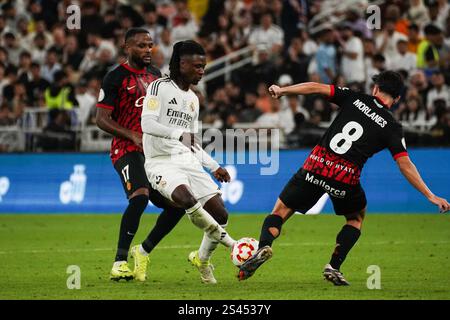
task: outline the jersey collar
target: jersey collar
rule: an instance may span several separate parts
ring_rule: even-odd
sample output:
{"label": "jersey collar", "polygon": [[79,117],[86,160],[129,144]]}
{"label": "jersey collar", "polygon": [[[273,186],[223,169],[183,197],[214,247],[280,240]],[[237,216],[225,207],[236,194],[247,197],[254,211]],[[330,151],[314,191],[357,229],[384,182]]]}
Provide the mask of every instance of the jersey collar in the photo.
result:
{"label": "jersey collar", "polygon": [[376,104],[378,102],[381,106],[382,107],[387,108],[385,109],[389,109],[389,107],[382,101],[384,100],[380,100],[382,99],[376,96],[374,96]]}
{"label": "jersey collar", "polygon": [[144,68],[140,70],[132,68],[128,63],[122,63],[121,65],[128,70],[134,73],[135,73],[139,74],[144,73],[146,72],[146,68],[144,66]]}

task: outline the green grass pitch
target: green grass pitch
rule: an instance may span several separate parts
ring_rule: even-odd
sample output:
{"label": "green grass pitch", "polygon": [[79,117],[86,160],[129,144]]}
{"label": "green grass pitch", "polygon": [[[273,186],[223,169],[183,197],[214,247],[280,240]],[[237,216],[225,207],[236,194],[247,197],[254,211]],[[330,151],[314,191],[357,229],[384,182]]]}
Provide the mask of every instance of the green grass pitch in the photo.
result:
{"label": "green grass pitch", "polygon": [[[369,213],[366,217],[362,235],[341,270],[352,285],[348,287],[336,287],[322,279],[321,272],[333,249],[336,235],[344,222],[344,218],[331,215],[309,216],[294,216],[284,225],[281,237],[273,244],[274,256],[248,280],[239,283],[236,278],[237,268],[231,264],[228,251],[220,245],[213,257],[218,284],[214,286],[203,285],[200,281],[198,272],[187,261],[188,252],[197,249],[203,234],[184,217],[180,223],[160,244],[152,253],[147,283],[109,281],[109,272],[112,265],[121,215],[0,215],[0,255],[4,268],[0,275],[0,299],[199,299],[290,300],[313,299],[450,299],[450,220],[448,215],[426,215],[414,214],[382,215]],[[228,229],[233,238],[250,236],[258,238],[261,225],[265,215],[249,215],[231,214]],[[78,265],[81,271],[81,289],[67,289],[68,265]],[[134,243],[141,242],[154,224],[157,215],[143,215]],[[372,275],[366,271],[370,265],[376,265],[380,268],[381,289],[368,290],[367,279]]]}

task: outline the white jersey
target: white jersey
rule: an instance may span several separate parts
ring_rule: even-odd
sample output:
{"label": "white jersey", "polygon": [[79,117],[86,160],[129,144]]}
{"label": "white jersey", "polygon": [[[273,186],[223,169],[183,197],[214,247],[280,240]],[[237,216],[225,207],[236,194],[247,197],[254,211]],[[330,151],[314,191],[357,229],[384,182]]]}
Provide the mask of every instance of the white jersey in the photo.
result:
{"label": "white jersey", "polygon": [[[143,108],[141,117],[151,116],[156,117],[156,121],[162,125],[176,129],[181,129],[186,132],[195,133],[198,126],[199,102],[198,98],[194,92],[190,89],[187,91],[180,89],[174,81],[167,77],[163,77],[151,83],[147,89],[147,93],[143,103]],[[144,153],[146,158],[179,154],[191,151],[178,140],[162,138],[143,133],[143,145]]]}

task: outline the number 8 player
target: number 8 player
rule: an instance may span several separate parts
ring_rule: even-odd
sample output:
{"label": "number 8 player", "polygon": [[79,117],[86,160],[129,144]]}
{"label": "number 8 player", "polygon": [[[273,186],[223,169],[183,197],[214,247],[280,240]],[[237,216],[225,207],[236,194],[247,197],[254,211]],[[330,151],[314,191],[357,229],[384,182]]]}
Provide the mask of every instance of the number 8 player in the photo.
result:
{"label": "number 8 player", "polygon": [[251,276],[261,264],[268,260],[272,255],[271,245],[280,233],[282,225],[295,211],[306,213],[325,192],[329,194],[336,214],[346,217],[346,223],[337,236],[335,249],[323,272],[325,279],[337,285],[349,285],[340,270],[341,265],[349,252],[359,238],[367,204],[365,194],[360,182],[361,169],[369,157],[387,147],[406,179],[432,203],[438,206],[441,212],[450,210],[450,205],[445,199],[435,196],[428,188],[408,156],[401,126],[394,118],[389,109],[398,102],[403,85],[399,74],[392,71],[385,71],[374,77],[375,86],[371,95],[354,92],[348,89],[317,83],[304,83],[281,88],[273,84],[268,90],[274,98],[292,94],[322,94],[327,96],[341,108],[339,113],[319,142],[307,158],[302,167],[289,181],[280,195],[271,214],[266,217],[261,232],[258,251],[240,267],[238,278],[244,280]]}

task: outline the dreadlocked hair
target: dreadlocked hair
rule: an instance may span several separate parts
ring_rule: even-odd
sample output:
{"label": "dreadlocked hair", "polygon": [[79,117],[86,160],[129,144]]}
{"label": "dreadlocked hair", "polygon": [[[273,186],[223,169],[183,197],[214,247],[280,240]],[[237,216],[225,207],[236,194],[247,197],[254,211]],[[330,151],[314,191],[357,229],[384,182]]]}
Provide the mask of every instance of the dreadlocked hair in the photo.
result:
{"label": "dreadlocked hair", "polygon": [[173,47],[173,51],[169,65],[170,75],[170,79],[175,79],[179,77],[180,73],[180,61],[182,56],[191,55],[205,55],[205,52],[202,46],[198,43],[192,40],[185,40],[187,41],[182,41],[175,43]]}

